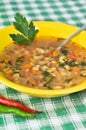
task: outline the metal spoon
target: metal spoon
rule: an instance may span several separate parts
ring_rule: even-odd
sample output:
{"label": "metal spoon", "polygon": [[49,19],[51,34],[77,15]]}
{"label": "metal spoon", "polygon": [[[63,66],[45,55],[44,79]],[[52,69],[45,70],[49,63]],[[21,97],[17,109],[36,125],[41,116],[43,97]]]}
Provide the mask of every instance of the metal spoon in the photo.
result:
{"label": "metal spoon", "polygon": [[84,30],[86,29],[86,25],[83,25],[80,29],[67,38],[64,42],[57,47],[58,51],[59,50],[67,43],[74,37]]}

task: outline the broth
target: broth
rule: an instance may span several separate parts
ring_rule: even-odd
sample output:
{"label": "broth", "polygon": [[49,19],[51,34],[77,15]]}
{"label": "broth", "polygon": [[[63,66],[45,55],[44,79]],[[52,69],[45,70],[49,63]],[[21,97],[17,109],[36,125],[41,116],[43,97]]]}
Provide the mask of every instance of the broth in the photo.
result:
{"label": "broth", "polygon": [[76,85],[80,83],[86,79],[86,49],[82,47],[79,47],[78,45],[71,41],[64,46],[60,51],[60,52],[55,48],[65,40],[61,38],[59,38],[55,40],[41,40],[43,39],[36,40],[29,46],[23,46],[25,45],[20,46],[17,44],[13,44],[5,49],[3,53],[0,57],[0,71],[4,73],[5,77],[13,82],[17,83],[18,84],[32,88],[45,89],[57,89],[71,87]]}

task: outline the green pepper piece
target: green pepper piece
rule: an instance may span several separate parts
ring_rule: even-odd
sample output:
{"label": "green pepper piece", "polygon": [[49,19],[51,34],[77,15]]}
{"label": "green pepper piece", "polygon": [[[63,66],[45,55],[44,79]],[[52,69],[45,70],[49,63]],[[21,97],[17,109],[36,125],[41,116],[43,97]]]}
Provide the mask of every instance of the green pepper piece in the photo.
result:
{"label": "green pepper piece", "polygon": [[8,106],[0,105],[0,113],[12,113],[19,116],[24,117],[31,118],[35,118],[35,115],[25,112],[17,108],[10,107]]}

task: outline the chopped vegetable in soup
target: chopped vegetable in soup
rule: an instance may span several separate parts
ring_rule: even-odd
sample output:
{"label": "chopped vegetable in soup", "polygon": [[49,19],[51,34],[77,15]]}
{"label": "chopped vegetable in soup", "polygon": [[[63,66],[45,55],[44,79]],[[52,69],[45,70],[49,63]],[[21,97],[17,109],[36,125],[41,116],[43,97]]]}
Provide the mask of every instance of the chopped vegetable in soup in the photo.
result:
{"label": "chopped vegetable in soup", "polygon": [[84,80],[86,79],[86,49],[80,47],[76,44],[72,42],[72,41],[66,44],[59,52],[56,47],[58,47],[58,46],[64,39],[59,38],[56,40],[41,40],[43,39],[36,40],[29,46],[14,44],[5,49],[4,53],[1,55],[0,60],[0,71],[3,72],[7,79],[8,79],[18,84],[32,88],[45,89],[57,89],[62,88],[71,87],[78,84]]}

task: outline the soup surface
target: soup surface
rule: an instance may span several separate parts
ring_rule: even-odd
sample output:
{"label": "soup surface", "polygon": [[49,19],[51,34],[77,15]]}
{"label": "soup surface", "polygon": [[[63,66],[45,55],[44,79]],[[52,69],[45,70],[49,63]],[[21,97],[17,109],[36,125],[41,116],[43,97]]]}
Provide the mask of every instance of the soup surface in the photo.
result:
{"label": "soup surface", "polygon": [[36,40],[29,46],[25,46],[23,45],[21,46],[17,44],[12,44],[11,46],[7,47],[3,53],[0,57],[0,71],[3,72],[6,78],[18,84],[29,87],[33,88],[44,89],[58,89],[62,88],[71,87],[78,84],[84,80],[86,79],[86,49],[80,47],[76,44],[72,42],[72,41],[68,43],[59,51],[57,49],[58,45],[62,43],[64,39],[60,38],[59,38],[55,40],[41,40],[43,39]]}

